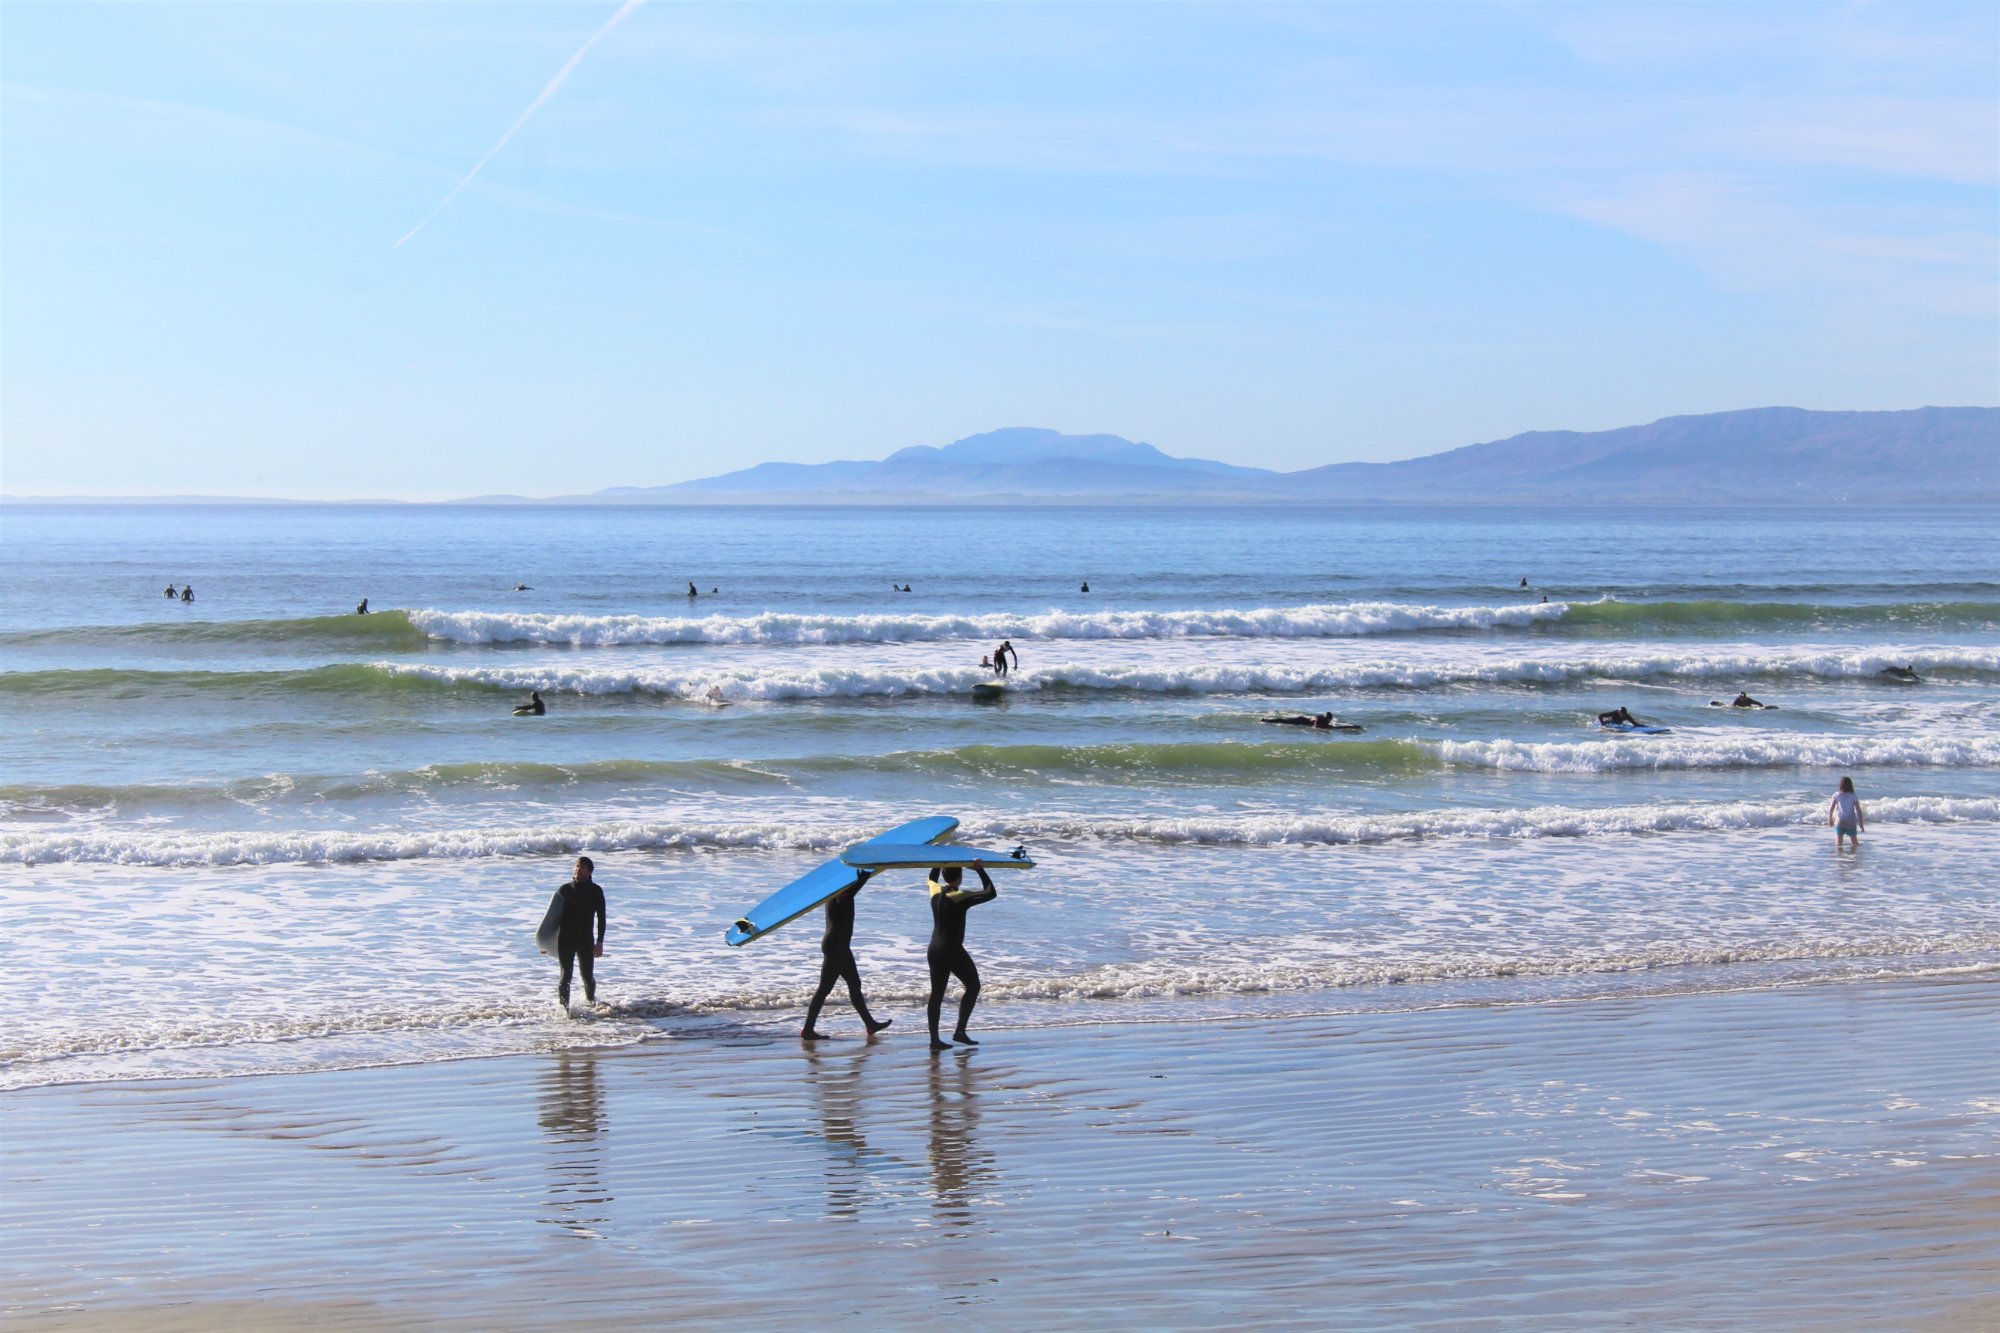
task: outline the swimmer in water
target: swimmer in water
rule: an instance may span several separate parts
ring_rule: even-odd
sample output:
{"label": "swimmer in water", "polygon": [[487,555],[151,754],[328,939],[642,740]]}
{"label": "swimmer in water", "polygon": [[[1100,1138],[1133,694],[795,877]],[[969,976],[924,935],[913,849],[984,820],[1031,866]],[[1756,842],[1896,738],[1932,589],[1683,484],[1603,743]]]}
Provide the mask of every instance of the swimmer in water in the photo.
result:
{"label": "swimmer in water", "polygon": [[809,1004],[801,1036],[805,1040],[820,1040],[825,1036],[815,1026],[823,1005],[837,981],[845,981],[849,999],[870,1036],[891,1025],[891,1020],[874,1018],[867,1008],[851,943],[855,914],[855,898],[869,876],[864,872],[859,883],[828,900],[825,905],[826,925],[821,944],[822,967],[818,986]]}
{"label": "swimmer in water", "polygon": [[687,595],[690,600],[694,599],[699,596],[697,587],[690,581],[687,587]]}
{"label": "swimmer in water", "polygon": [[184,604],[191,604],[194,600],[194,595],[191,584],[185,586],[182,591],[180,597],[180,601]]}
{"label": "swimmer in water", "polygon": [[963,871],[957,867],[934,869],[927,883],[934,926],[927,953],[930,978],[927,1017],[932,1051],[948,1050],[950,1045],[939,1037],[939,1025],[942,1005],[949,982],[955,975],[961,982],[963,991],[952,1041],[966,1045],[978,1045],[965,1030],[981,988],[977,967],[964,945],[965,917],[970,908],[994,900],[998,892],[981,862],[972,866],[982,885],[978,890],[961,889]]}
{"label": "swimmer in water", "polygon": [[178,591],[175,585],[170,583],[166,588],[164,594],[167,599],[177,599],[178,595]]}

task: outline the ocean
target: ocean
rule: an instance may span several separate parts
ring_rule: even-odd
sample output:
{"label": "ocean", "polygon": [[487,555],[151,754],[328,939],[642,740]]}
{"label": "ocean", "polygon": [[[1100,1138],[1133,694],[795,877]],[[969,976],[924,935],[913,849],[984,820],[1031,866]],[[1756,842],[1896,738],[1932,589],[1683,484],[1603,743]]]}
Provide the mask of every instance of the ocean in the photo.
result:
{"label": "ocean", "polygon": [[[1039,863],[971,917],[970,943],[987,980],[976,1029],[1312,1014],[1644,992],[1731,990],[2000,968],[2000,525],[1979,508],[775,508],[33,505],[0,512],[0,680],[16,721],[0,739],[0,898],[8,920],[0,1086],[296,1072],[649,1041],[697,1041],[795,1027],[819,965],[816,918],[737,951],[722,933],[751,904],[859,838],[921,814],[957,815],[966,841],[1030,849]],[[917,876],[881,877],[861,895],[856,946],[874,1005],[920,1042],[927,908]],[[578,852],[593,855],[611,907],[598,1010],[564,1015],[530,933]],[[1840,776],[1853,776],[1869,818],[1858,852],[1836,852],[1823,810]],[[975,697],[981,658],[1005,637],[1021,660],[997,701]],[[1262,719],[1325,710],[1364,730],[1325,734]],[[1621,705],[1667,733],[1606,734],[1592,718]],[[546,717],[510,715],[532,688],[549,702]],[[1744,689],[1774,710],[1717,708]]]}

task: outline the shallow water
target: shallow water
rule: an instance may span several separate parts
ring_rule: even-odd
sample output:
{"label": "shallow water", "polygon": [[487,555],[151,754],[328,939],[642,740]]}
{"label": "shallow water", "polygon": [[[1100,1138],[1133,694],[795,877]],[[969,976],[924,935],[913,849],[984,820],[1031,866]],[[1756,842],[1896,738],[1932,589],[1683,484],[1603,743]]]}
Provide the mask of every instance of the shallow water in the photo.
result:
{"label": "shallow water", "polygon": [[[1477,987],[1502,1000],[1558,983],[1579,994],[1699,973],[1703,986],[2000,964],[2000,529],[1985,511],[1197,510],[837,511],[392,507],[189,508],[9,507],[0,517],[0,662],[18,721],[0,740],[0,896],[10,919],[0,1086],[195,1073],[257,1073],[633,1040],[687,1023],[789,1023],[818,958],[811,923],[734,952],[720,931],[753,902],[854,840],[919,813],[956,813],[969,839],[1031,846],[1041,864],[973,918],[992,1022],[1041,1025],[1201,1002],[1217,1014],[1366,1005],[1377,987]],[[527,932],[579,851],[596,856],[612,902],[603,1014],[564,1021]],[[856,947],[883,1004],[916,1003],[926,916],[915,878],[878,881],[864,898]],[[1855,776],[1871,821],[1861,853],[1835,854],[1821,812],[1840,775]],[[980,654],[1011,637],[1022,664],[997,702],[976,698]],[[1656,737],[1601,734],[1589,718],[1618,703],[1672,730]],[[1366,729],[1328,736],[1261,719],[1323,709]],[[550,700],[546,718],[508,716],[531,687]],[[1740,688],[1777,709],[1712,708]],[[195,582],[192,606],[159,595],[167,580]],[[1883,677],[1890,665],[1914,664],[1921,685]]]}

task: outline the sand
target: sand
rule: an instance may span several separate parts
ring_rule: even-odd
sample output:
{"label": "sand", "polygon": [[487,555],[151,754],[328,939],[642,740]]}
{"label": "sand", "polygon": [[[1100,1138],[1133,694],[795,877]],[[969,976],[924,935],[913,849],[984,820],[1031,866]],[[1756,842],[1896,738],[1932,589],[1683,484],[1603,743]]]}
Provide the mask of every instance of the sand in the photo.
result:
{"label": "sand", "polygon": [[747,1029],[592,1051],[248,1079],[47,1088],[6,1097],[3,1311],[21,1329],[725,1327],[1217,1328],[2000,1328],[2000,979],[1976,973],[1949,978],[1247,1021],[984,1030],[985,1045],[932,1058],[907,1014],[881,1039],[802,1044]]}

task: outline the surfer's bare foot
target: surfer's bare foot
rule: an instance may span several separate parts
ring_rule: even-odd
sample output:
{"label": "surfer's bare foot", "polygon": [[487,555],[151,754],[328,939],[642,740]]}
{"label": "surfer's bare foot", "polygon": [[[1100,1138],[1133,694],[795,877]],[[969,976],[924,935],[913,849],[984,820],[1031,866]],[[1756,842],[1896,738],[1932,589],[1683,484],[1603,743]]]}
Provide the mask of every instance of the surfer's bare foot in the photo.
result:
{"label": "surfer's bare foot", "polygon": [[951,1044],[933,1036],[930,1042],[930,1048],[933,1052],[951,1050]]}
{"label": "surfer's bare foot", "polygon": [[806,1028],[802,1030],[800,1035],[802,1040],[813,1041],[825,1039],[825,1035],[812,1028]]}
{"label": "surfer's bare foot", "polygon": [[952,1040],[956,1043],[965,1045],[974,1046],[978,1045],[978,1042],[963,1031],[955,1032]]}
{"label": "surfer's bare foot", "polygon": [[866,1020],[866,1027],[870,1036],[891,1026],[892,1020],[878,1020]]}

